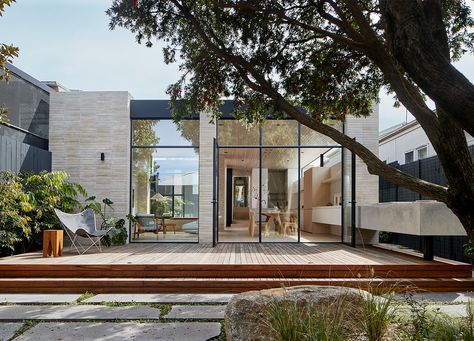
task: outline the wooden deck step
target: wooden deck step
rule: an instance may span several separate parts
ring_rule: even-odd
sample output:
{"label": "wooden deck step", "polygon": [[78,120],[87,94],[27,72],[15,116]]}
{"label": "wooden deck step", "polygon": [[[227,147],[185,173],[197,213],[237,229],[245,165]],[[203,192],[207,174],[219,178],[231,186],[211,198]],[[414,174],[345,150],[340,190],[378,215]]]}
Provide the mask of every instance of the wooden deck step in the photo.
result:
{"label": "wooden deck step", "polygon": [[468,278],[348,278],[332,279],[322,278],[288,278],[284,279],[272,278],[181,278],[62,278],[5,278],[0,280],[0,292],[17,293],[80,293],[88,291],[94,293],[136,293],[185,292],[189,293],[196,292],[239,292],[272,288],[285,286],[306,285],[327,285],[346,286],[358,288],[377,287],[391,288],[398,291],[414,290],[423,291],[439,291],[450,292],[474,290],[474,278]]}
{"label": "wooden deck step", "polygon": [[294,264],[266,265],[194,264],[83,264],[60,264],[38,265],[10,264],[0,265],[0,278],[15,278],[19,277],[42,278],[172,278],[255,278],[259,277],[283,279],[288,278],[369,278],[377,277],[386,278],[468,278],[472,277],[471,265],[465,264],[446,264],[437,262],[432,264],[388,265],[310,265]]}

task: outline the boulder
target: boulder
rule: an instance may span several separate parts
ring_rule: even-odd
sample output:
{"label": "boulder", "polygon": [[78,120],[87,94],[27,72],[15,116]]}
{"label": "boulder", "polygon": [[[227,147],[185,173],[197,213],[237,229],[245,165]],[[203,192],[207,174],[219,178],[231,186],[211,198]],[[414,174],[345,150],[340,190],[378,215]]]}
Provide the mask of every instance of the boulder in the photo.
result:
{"label": "boulder", "polygon": [[251,291],[236,295],[231,299],[226,308],[225,315],[225,328],[227,339],[229,341],[273,340],[272,332],[268,324],[268,319],[269,309],[276,304],[293,304],[300,309],[322,309],[327,308],[331,303],[343,301],[342,309],[345,309],[344,316],[355,321],[360,318],[359,304],[361,299],[361,291],[357,289],[343,287],[329,286],[297,286],[293,287],[280,288],[257,291]]}

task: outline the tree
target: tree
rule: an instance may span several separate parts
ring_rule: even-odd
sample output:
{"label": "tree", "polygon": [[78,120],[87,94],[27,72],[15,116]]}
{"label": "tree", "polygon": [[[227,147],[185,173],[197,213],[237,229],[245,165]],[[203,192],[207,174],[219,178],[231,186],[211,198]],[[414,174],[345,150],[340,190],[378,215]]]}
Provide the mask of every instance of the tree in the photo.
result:
{"label": "tree", "polygon": [[[19,48],[4,43],[0,43],[0,81],[4,80],[8,82],[9,76],[9,71],[6,66],[7,63],[11,63],[13,59],[18,56]],[[0,106],[0,123],[7,123],[8,119],[7,115],[8,111],[4,106]],[[6,6],[10,6],[16,0],[0,0],[0,16],[2,16]]]}
{"label": "tree", "polygon": [[[167,63],[181,62],[182,76],[168,88],[177,118],[187,113],[208,110],[218,117],[219,98],[231,96],[235,98],[235,116],[248,123],[257,123],[269,117],[280,117],[284,113],[312,129],[327,136],[355,153],[366,163],[369,172],[413,191],[445,203],[461,221],[470,239],[474,240],[474,165],[468,149],[463,129],[474,135],[474,115],[473,86],[450,62],[473,48],[473,20],[465,0],[340,0],[216,0],[142,0],[135,4],[127,0],[115,0],[108,12],[111,28],[124,27],[135,33],[137,40],[151,46],[154,39],[165,40],[164,56]],[[387,165],[362,145],[326,123],[332,117],[343,121],[346,115],[368,116],[381,87],[386,87],[416,118],[426,133],[438,155],[448,181],[447,187],[418,179]],[[426,103],[427,96],[434,101],[437,110],[431,110]]]}

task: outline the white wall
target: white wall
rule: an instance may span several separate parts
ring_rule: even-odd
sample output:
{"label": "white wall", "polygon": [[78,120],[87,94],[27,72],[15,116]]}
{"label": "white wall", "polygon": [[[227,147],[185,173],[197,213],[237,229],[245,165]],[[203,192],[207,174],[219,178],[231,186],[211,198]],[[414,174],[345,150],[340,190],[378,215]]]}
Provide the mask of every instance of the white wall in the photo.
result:
{"label": "white wall", "polygon": [[[426,134],[419,124],[416,124],[412,127],[408,128],[393,136],[381,142],[379,147],[380,159],[389,163],[397,161],[400,165],[405,163],[405,153],[412,151],[414,152],[414,161],[418,160],[417,149],[424,146],[427,146],[427,157],[431,157],[437,155]],[[469,145],[474,144],[474,138],[467,134],[465,135]]]}

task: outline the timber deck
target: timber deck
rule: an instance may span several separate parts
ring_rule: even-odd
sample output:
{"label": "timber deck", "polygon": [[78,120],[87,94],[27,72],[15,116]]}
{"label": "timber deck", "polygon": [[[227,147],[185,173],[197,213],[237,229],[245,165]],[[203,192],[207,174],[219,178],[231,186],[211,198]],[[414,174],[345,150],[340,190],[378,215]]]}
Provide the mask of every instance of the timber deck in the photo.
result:
{"label": "timber deck", "polygon": [[62,257],[52,258],[43,258],[41,253],[29,253],[0,259],[0,292],[188,292],[234,292],[275,287],[306,284],[363,287],[370,285],[390,286],[400,290],[413,289],[435,291],[465,291],[474,290],[471,265],[442,259],[427,262],[419,255],[394,251],[379,247],[353,248],[340,244],[317,244],[313,243],[291,244],[238,244],[234,243],[215,246],[195,244],[129,244],[124,246],[107,248],[101,253],[91,253],[80,256],[66,251]]}

